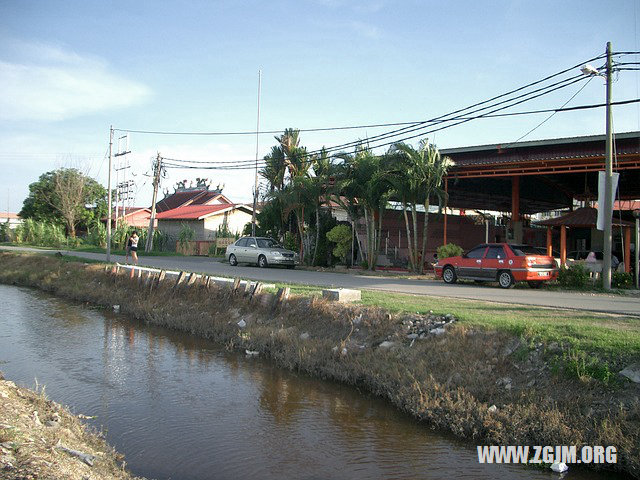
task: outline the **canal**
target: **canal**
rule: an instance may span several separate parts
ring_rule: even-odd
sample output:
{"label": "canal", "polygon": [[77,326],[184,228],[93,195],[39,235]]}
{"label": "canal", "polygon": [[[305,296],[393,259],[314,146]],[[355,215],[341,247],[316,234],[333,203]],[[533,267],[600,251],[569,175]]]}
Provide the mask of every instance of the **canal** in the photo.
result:
{"label": "canal", "polygon": [[[552,471],[517,466],[479,465],[475,446],[432,430],[401,413],[382,400],[348,387],[281,370],[262,358],[231,352],[209,341],[178,332],[149,326],[120,315],[67,302],[34,290],[0,284],[0,369],[6,378],[24,386],[45,385],[48,398],[68,406],[73,412],[97,417],[89,422],[105,431],[107,441],[126,456],[127,466],[135,474],[150,478],[182,480],[256,478],[263,479],[494,479],[558,479]],[[564,479],[610,478],[574,468]]]}

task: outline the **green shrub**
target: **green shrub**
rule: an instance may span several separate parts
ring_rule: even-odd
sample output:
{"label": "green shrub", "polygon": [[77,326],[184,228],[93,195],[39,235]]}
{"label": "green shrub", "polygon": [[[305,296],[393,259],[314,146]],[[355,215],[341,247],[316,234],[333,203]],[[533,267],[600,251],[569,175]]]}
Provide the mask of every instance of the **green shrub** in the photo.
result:
{"label": "green shrub", "polygon": [[626,272],[613,272],[612,275],[611,284],[613,288],[618,288],[625,289],[632,288],[633,284],[633,278],[631,274]]}
{"label": "green shrub", "polygon": [[581,289],[586,287],[590,277],[590,272],[581,264],[577,263],[569,267],[563,266],[558,273],[558,282],[562,287],[575,288]]}
{"label": "green shrub", "polygon": [[106,248],[106,229],[105,225],[100,222],[97,222],[90,228],[87,234],[87,242],[92,245],[103,248]]}
{"label": "green shrub", "polygon": [[463,250],[460,246],[450,243],[449,244],[443,245],[437,248],[437,255],[439,259],[447,258],[462,255]]}
{"label": "green shrub", "polygon": [[11,241],[11,234],[9,226],[9,222],[8,221],[0,224],[0,242],[7,242]]}
{"label": "green shrub", "polygon": [[73,239],[67,239],[65,235],[64,228],[61,226],[53,223],[43,222],[40,230],[42,237],[37,239],[37,244],[44,246],[60,247],[72,241],[79,241],[77,238]]}
{"label": "green shrub", "polygon": [[286,232],[284,236],[283,245],[286,249],[296,252],[300,251],[299,250],[299,245],[298,245],[296,236],[294,235],[290,232]]}
{"label": "green shrub", "polygon": [[352,236],[352,232],[350,227],[346,225],[337,225],[328,232],[326,234],[326,238],[330,241],[336,244],[332,252],[335,257],[346,263],[347,259],[347,256],[351,249]]}
{"label": "green shrub", "polygon": [[32,245],[58,247],[69,244],[70,240],[66,238],[64,228],[58,224],[44,221],[40,222],[29,218],[16,228],[14,233],[9,233],[13,238],[11,239],[17,243],[27,243]]}
{"label": "green shrub", "polygon": [[120,222],[115,229],[112,230],[111,240],[111,244],[112,248],[119,250],[124,250],[126,242],[130,234],[129,230],[129,226],[124,222]]}
{"label": "green shrub", "polygon": [[183,224],[179,232],[179,242],[182,247],[186,248],[187,244],[195,238],[195,232],[188,224]]}

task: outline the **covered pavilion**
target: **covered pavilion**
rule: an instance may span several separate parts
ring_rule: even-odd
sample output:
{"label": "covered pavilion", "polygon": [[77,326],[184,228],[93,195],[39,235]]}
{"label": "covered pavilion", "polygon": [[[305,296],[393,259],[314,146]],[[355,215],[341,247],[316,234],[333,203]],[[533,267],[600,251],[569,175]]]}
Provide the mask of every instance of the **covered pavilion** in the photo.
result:
{"label": "covered pavilion", "polygon": [[[590,207],[583,207],[569,212],[562,216],[538,222],[537,225],[547,226],[547,254],[552,257],[552,230],[555,226],[560,228],[560,257],[562,265],[566,265],[567,255],[567,229],[579,228],[584,229],[591,229],[591,235],[594,235],[593,230],[595,230],[597,219],[597,209]],[[634,223],[623,220],[617,219],[614,214],[611,227],[624,229],[624,247],[625,271],[630,273],[630,263],[631,255],[630,251],[631,233]]]}
{"label": "covered pavilion", "polygon": [[[529,216],[537,213],[561,210],[574,210],[576,204],[588,204],[597,200],[597,185],[598,171],[604,170],[606,135],[598,135],[512,143],[505,145],[487,145],[446,149],[440,150],[441,154],[449,156],[455,162],[445,179],[445,189],[448,194],[448,208],[510,212],[510,217],[505,240],[509,242],[518,243],[523,241],[523,230]],[[613,171],[620,173],[617,200],[640,200],[640,131],[615,134]],[[624,250],[628,251],[630,231],[625,230]],[[447,243],[447,224],[445,213],[443,243]]]}

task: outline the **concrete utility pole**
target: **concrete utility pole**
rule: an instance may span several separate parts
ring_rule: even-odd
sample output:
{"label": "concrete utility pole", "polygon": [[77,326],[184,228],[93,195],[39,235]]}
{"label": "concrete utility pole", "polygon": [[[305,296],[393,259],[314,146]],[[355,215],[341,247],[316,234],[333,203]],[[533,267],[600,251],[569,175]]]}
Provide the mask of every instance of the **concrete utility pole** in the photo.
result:
{"label": "concrete utility pole", "polygon": [[640,209],[637,209],[632,212],[635,218],[635,261],[634,265],[635,285],[636,289],[640,289],[640,278],[639,274],[640,266]]}
{"label": "concrete utility pole", "polygon": [[109,262],[111,261],[111,229],[112,207],[111,177],[113,154],[112,150],[113,142],[114,131],[112,125],[110,126],[109,147],[108,177],[108,208],[106,240],[106,261]]}
{"label": "concrete utility pole", "polygon": [[611,289],[611,267],[612,245],[612,215],[613,211],[612,198],[612,125],[611,102],[612,68],[611,42],[607,42],[606,51],[607,58],[606,63],[606,141],[605,164],[605,186],[604,201],[602,206],[604,214],[604,239],[603,268],[602,275],[603,287],[606,291]]}
{"label": "concrete utility pole", "polygon": [[259,139],[260,117],[260,106],[261,84],[261,70],[259,70],[258,93],[257,121],[256,136],[256,150],[255,171],[254,194],[253,200],[252,223],[252,236],[255,236],[256,232],[256,213],[258,193],[258,159]]}
{"label": "concrete utility pole", "polygon": [[159,187],[162,170],[162,158],[158,152],[156,161],[154,166],[153,194],[152,199],[151,214],[146,243],[145,248],[145,252],[151,252],[153,245],[154,221],[155,223],[156,209],[157,195]]}

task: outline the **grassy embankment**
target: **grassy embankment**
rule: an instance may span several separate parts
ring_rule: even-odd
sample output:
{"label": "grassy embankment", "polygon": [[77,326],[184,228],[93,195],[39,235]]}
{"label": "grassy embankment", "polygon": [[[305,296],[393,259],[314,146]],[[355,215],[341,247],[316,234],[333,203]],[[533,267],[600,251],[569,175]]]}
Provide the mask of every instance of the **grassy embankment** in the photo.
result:
{"label": "grassy embankment", "polygon": [[[64,245],[57,247],[34,245],[23,243],[0,242],[0,245],[18,247],[25,247],[49,251],[70,251],[106,254],[106,249],[104,248],[91,245],[83,245],[75,247]],[[177,252],[159,251],[153,251],[151,252],[144,252],[144,256],[185,256],[182,254]],[[110,254],[117,255],[125,255],[126,253],[124,249],[112,249]]]}
{"label": "grassy embankment", "polygon": [[[66,409],[47,398],[43,389],[34,391],[19,387],[12,382],[3,379],[0,373],[0,464],[1,478],[5,480],[21,480],[31,478],[77,480],[131,480],[135,478],[121,467],[122,459],[104,440],[101,436],[87,428],[78,417],[73,415]],[[79,458],[76,454],[81,454],[88,463]]]}
{"label": "grassy embankment", "polygon": [[[208,291],[199,284],[173,290],[171,280],[157,286],[123,276],[109,275],[100,265],[84,265],[40,256],[1,254],[0,281],[37,287],[68,298],[108,306],[119,303],[121,311],[145,322],[182,330],[212,339],[233,348],[257,350],[283,367],[355,385],[385,398],[417,418],[478,443],[516,445],[615,445],[619,451],[618,469],[640,476],[640,407],[637,386],[619,378],[617,372],[625,363],[640,360],[640,327],[637,319],[525,307],[363,291],[363,305],[335,305],[312,296],[315,288],[296,287],[294,292],[306,294],[292,297],[285,307],[272,312],[270,305],[272,294],[267,292],[253,301],[230,293],[230,289],[212,286]],[[415,332],[419,324],[431,326],[448,313],[459,320],[447,326],[445,335],[426,335],[424,339],[407,339],[407,332]],[[395,344],[389,349],[379,348],[379,343],[391,340]],[[242,329],[236,323],[242,319],[247,325]]]}

